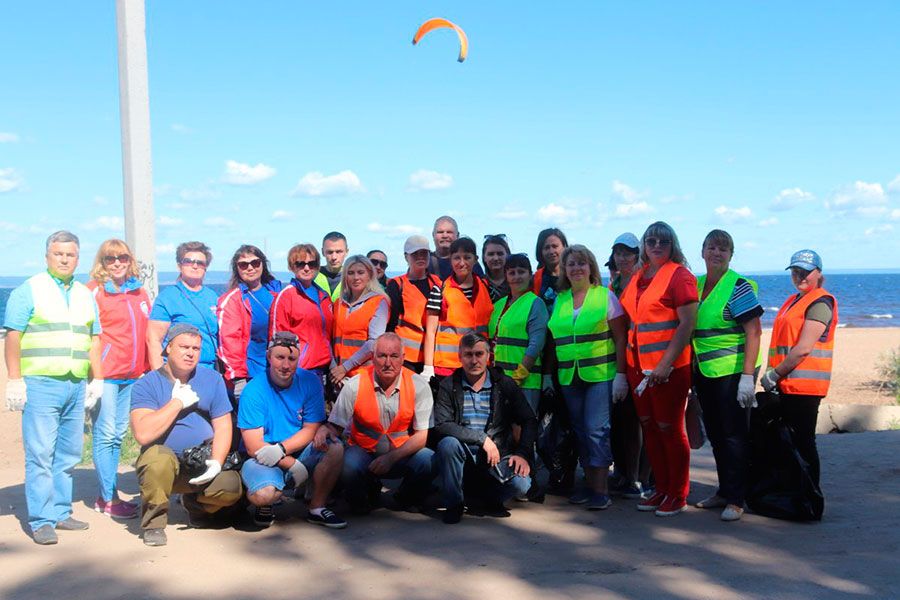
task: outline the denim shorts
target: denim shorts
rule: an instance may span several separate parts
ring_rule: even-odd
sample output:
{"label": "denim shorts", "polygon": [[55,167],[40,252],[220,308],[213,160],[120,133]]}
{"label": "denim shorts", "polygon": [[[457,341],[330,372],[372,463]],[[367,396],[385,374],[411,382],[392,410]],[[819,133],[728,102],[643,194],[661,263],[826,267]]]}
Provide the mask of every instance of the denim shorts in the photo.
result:
{"label": "denim shorts", "polygon": [[[270,467],[262,465],[252,458],[251,458],[244,462],[241,471],[241,476],[248,493],[252,494],[266,487],[271,486],[280,491],[286,488],[294,488],[294,482],[289,472],[277,466]],[[306,467],[311,477],[317,464],[324,457],[325,453],[314,448],[312,442],[298,455],[293,455]]]}

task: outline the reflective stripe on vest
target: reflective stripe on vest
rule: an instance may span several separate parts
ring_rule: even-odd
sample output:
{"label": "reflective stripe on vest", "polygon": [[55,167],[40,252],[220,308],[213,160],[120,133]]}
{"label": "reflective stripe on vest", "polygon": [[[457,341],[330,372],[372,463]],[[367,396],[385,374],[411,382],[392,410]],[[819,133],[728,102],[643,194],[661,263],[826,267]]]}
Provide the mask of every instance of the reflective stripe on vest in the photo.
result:
{"label": "reflective stripe on vest", "polygon": [[[336,363],[340,364],[349,358],[368,341],[368,326],[385,296],[379,294],[366,299],[361,306],[352,312],[349,312],[347,303],[343,299],[339,300],[335,313],[333,345]],[[360,368],[370,364],[370,359],[347,372],[347,377],[351,377],[359,372]]]}
{"label": "reflective stripe on vest", "polygon": [[[733,320],[724,320],[723,314],[727,304],[731,297],[740,275],[729,269],[716,284],[705,299],[701,300],[698,309],[697,323],[692,342],[699,369],[703,376],[713,378],[727,376],[743,372],[746,336],[743,327]],[[698,297],[702,297],[703,290],[706,280],[705,274],[698,279]],[[756,293],[758,289],[755,281],[745,278]],[[756,366],[761,365],[761,353],[757,354]]]}
{"label": "reflective stripe on vest", "polygon": [[800,362],[793,371],[778,381],[778,389],[783,393],[823,397],[827,395],[830,383],[832,369],[834,334],[838,324],[838,307],[836,299],[824,289],[819,288],[801,296],[794,294],[789,297],[779,310],[774,322],[768,360],[768,368],[774,368],[781,364],[800,339],[800,333],[806,320],[805,316],[807,308],[815,301],[825,297],[831,298],[833,302],[833,318],[828,328],[823,335],[826,340],[818,339],[809,355]]}
{"label": "reflective stripe on vest", "polygon": [[383,453],[403,445],[408,439],[415,412],[415,384],[412,378],[412,371],[401,367],[401,378],[399,382],[399,404],[397,414],[386,430],[381,419],[381,408],[376,397],[373,366],[360,369],[359,385],[350,431],[349,444],[359,446],[369,452]]}
{"label": "reflective stripe on vest", "polygon": [[439,322],[436,337],[434,355],[434,366],[455,369],[461,366],[458,354],[460,338],[467,333],[477,333],[487,338],[489,323],[493,308],[487,287],[480,277],[473,276],[473,301],[468,300],[452,275],[443,284],[443,297],[446,308],[446,317]]}
{"label": "reflective stripe on vest", "polygon": [[34,307],[31,317],[20,338],[20,368],[23,376],[65,376],[71,374],[78,378],[86,378],[90,369],[89,354],[91,346],[91,331],[95,317],[94,300],[90,290],[79,282],[72,282],[67,306],[62,290],[52,276],[45,272],[31,278],[24,284],[30,286]]}
{"label": "reflective stripe on vest", "polygon": [[581,380],[590,383],[609,381],[613,380],[616,374],[616,349],[607,320],[609,291],[603,286],[590,286],[576,319],[574,315],[574,301],[571,289],[560,292],[557,296],[548,324],[555,340],[559,382],[563,385],[571,384],[576,373]]}
{"label": "reflective stripe on vest", "polygon": [[[632,323],[628,333],[628,349],[626,356],[629,366],[646,370],[655,368],[667,349],[680,322],[676,310],[663,305],[661,300],[675,272],[681,266],[671,261],[661,267],[653,277],[650,284],[637,299],[637,285],[647,269],[646,265],[632,277],[622,294],[620,300]],[[676,368],[690,364],[690,345],[686,344],[684,348],[671,365]],[[634,364],[634,347],[637,347],[639,365]]]}
{"label": "reflective stripe on vest", "polygon": [[[402,339],[405,360],[414,363],[424,363],[424,357],[423,344],[425,328],[427,297],[423,295],[416,285],[408,277],[408,273],[393,279],[400,289],[402,302],[402,313],[394,330]],[[426,274],[430,290],[434,285],[441,285],[441,279],[433,274]]]}
{"label": "reflective stripe on vest", "polygon": [[[534,301],[539,300],[533,292],[529,291],[521,296],[506,309],[510,297],[506,296],[498,300],[494,307],[488,327],[489,337],[493,342],[494,364],[505,371],[510,377],[525,357],[525,351],[528,345],[527,325]],[[538,355],[535,364],[521,385],[522,389],[541,389],[541,382],[540,355]]]}

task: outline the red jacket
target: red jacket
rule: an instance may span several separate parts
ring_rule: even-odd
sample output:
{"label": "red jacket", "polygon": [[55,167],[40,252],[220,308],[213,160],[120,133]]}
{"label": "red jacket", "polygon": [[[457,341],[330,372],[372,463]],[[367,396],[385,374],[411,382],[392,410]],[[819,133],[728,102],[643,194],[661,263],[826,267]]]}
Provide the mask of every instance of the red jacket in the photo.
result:
{"label": "red jacket", "polygon": [[129,278],[118,291],[109,281],[102,287],[97,281],[91,280],[87,284],[93,295],[97,304],[102,332],[100,336],[102,353],[101,357],[104,380],[127,380],[136,379],[149,370],[146,340],[147,324],[151,305],[148,294],[137,278]]}
{"label": "red jacket", "polygon": [[[225,292],[219,299],[217,305],[218,331],[219,342],[218,355],[224,365],[224,378],[229,381],[239,378],[247,378],[247,348],[250,341],[252,322],[252,309],[249,299],[246,294],[246,287],[242,285]],[[282,289],[281,282],[277,280],[273,280],[263,286],[274,296]]]}
{"label": "red jacket", "polygon": [[301,290],[299,280],[293,279],[276,297],[270,310],[269,338],[277,331],[291,331],[300,338],[300,367],[306,369],[327,368],[332,360],[331,349],[331,335],[334,320],[332,303],[329,294],[313,283],[319,298],[318,305]]}

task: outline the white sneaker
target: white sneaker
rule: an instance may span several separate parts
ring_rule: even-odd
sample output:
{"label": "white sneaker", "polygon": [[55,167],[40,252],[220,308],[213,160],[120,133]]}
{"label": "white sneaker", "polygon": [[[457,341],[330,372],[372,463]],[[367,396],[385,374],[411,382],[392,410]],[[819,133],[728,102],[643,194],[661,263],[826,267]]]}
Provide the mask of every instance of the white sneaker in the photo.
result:
{"label": "white sneaker", "polygon": [[743,514],[744,510],[743,508],[733,504],[728,504],[721,514],[720,519],[727,522],[736,521],[740,520]]}

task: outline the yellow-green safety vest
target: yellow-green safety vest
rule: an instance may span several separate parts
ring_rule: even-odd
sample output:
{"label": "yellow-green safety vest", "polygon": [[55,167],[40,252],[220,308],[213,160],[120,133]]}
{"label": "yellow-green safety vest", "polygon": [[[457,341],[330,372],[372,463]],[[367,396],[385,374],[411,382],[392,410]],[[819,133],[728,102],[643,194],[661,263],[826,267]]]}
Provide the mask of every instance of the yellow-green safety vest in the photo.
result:
{"label": "yellow-green safety vest", "polygon": [[94,301],[91,292],[83,284],[73,281],[69,293],[69,301],[67,306],[62,290],[50,274],[45,272],[30,278],[26,283],[31,289],[34,306],[33,313],[21,336],[20,347],[20,368],[23,376],[48,376],[59,377],[71,374],[77,378],[86,379],[90,368],[89,353],[92,341],[91,332],[95,317]]}
{"label": "yellow-green safety vest", "polygon": [[[328,279],[320,270],[314,279],[314,283],[327,293],[329,293],[330,288]],[[330,292],[330,298],[335,304],[340,297],[342,289],[342,284],[340,281],[333,291]]]}
{"label": "yellow-green safety vest", "polygon": [[[495,305],[489,323],[489,337],[494,343],[494,365],[503,370],[510,377],[525,357],[525,352],[528,345],[527,323],[533,303],[538,298],[533,292],[528,291],[511,304],[504,314],[504,310],[509,300],[509,295],[499,299]],[[521,385],[522,389],[541,389],[541,381],[540,356],[538,356],[534,365],[528,376]]]}
{"label": "yellow-green safety vest", "polygon": [[[755,281],[741,276],[730,268],[717,283],[707,297],[699,303],[697,323],[692,339],[693,347],[699,370],[703,376],[711,378],[727,376],[743,372],[746,336],[743,326],[734,320],[724,320],[723,313],[739,278],[745,279],[757,293],[758,287]],[[706,276],[698,277],[698,297],[702,297]],[[758,354],[756,362],[757,367],[761,365],[762,357]]]}
{"label": "yellow-green safety vest", "polygon": [[615,343],[607,321],[608,309],[608,290],[601,286],[591,286],[588,290],[577,318],[574,317],[574,303],[571,289],[558,293],[548,325],[554,338],[558,363],[558,376],[560,384],[565,385],[571,384],[576,373],[582,381],[589,383],[610,381],[614,379],[617,371]]}

